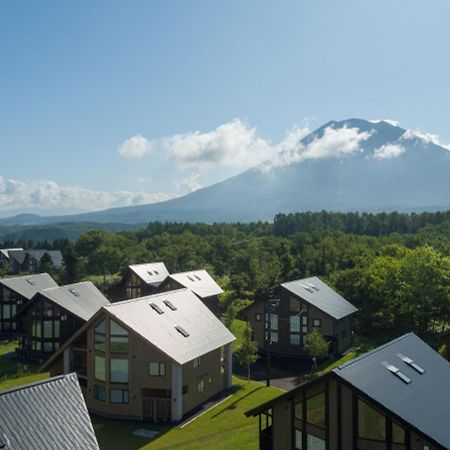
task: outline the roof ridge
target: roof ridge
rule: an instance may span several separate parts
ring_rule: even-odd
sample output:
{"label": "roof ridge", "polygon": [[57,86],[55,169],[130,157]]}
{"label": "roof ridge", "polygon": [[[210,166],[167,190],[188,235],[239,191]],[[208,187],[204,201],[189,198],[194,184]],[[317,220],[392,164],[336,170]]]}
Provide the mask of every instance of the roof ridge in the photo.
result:
{"label": "roof ridge", "polygon": [[132,299],[125,300],[118,302],[111,303],[107,305],[103,306],[109,308],[116,306],[117,305],[122,305],[128,303],[132,303],[140,301],[148,300],[152,298],[157,297],[166,296],[173,293],[184,291],[190,291],[190,289],[184,287],[182,288],[163,292],[149,295]]}
{"label": "roof ridge", "polygon": [[333,370],[333,372],[343,369],[368,357],[406,338],[412,335],[417,336],[413,332],[409,332],[392,340],[382,345],[351,360],[340,365]]}
{"label": "roof ridge", "polygon": [[12,277],[5,277],[0,279],[0,281],[9,280],[13,280],[26,279],[32,277],[36,277],[44,275],[49,275],[47,276],[52,277],[46,272],[42,272],[44,273],[35,274],[31,274],[18,276]]}
{"label": "roof ridge", "polygon": [[16,392],[34,387],[60,380],[60,379],[71,378],[76,377],[74,378],[78,379],[76,372],[70,372],[72,373],[59,375],[41,380],[14,387],[6,390],[0,391],[0,397],[4,395]]}
{"label": "roof ridge", "polygon": [[143,263],[131,264],[127,267],[145,266],[145,265],[158,264],[164,264],[164,262],[162,261],[154,261],[156,262]]}

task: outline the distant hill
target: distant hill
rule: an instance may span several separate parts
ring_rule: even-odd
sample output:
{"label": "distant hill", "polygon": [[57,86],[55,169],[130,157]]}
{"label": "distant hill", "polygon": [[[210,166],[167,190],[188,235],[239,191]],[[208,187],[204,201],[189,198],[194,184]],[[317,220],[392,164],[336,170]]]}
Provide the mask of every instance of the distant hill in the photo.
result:
{"label": "distant hill", "polygon": [[375,122],[358,119],[351,119],[343,121],[327,123],[303,139],[301,149],[287,149],[274,160],[248,170],[234,177],[178,198],[154,204],[110,209],[96,212],[57,217],[41,217],[34,215],[23,215],[7,219],[1,219],[0,223],[41,224],[64,222],[89,222],[134,224],[152,221],[223,222],[270,220],[279,212],[314,211],[324,210],[345,212],[354,210],[372,212],[399,210],[405,212],[446,209],[450,209],[450,151],[433,143],[426,137],[420,137],[405,129],[383,121]]}

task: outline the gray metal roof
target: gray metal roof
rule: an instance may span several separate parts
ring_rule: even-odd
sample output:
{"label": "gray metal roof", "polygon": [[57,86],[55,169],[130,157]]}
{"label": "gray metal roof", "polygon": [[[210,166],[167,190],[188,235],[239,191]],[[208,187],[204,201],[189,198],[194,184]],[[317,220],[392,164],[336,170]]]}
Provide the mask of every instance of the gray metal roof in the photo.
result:
{"label": "gray metal roof", "polygon": [[150,263],[130,265],[129,268],[134,273],[147,284],[158,286],[169,274],[168,270],[163,262],[153,262]]}
{"label": "gray metal roof", "polygon": [[301,298],[310,304],[332,317],[339,320],[340,319],[351,314],[355,313],[358,309],[317,277],[310,277],[302,279],[284,283],[280,285],[293,294]]}
{"label": "gray metal roof", "polygon": [[27,299],[31,299],[37,292],[41,290],[58,286],[57,284],[50,275],[46,273],[40,274],[35,274],[17,277],[0,279],[0,284],[5,286],[17,293],[21,295]]}
{"label": "gray metal roof", "polygon": [[101,307],[110,304],[109,300],[102,294],[92,282],[88,281],[73,284],[55,287],[43,290],[38,293],[49,299],[66,310],[86,321],[88,321]]}
{"label": "gray metal roof", "polygon": [[35,249],[29,250],[17,249],[13,249],[8,252],[9,257],[17,261],[21,266],[25,260],[27,255],[33,258],[39,263],[46,252],[49,255],[55,268],[61,268],[63,264],[63,259],[61,251],[57,250]]}
{"label": "gray metal roof", "polygon": [[[450,363],[442,357],[412,332],[397,339],[362,356],[340,366],[332,372],[348,382],[377,402],[446,448],[450,448]],[[402,360],[407,356],[425,371],[422,375]],[[408,384],[388,369],[388,364],[398,369],[410,380]]]}
{"label": "gray metal roof", "polygon": [[[106,311],[179,364],[183,364],[195,358],[214,350],[235,340],[234,336],[210,310],[203,304],[201,300],[188,289],[179,289],[181,290],[167,292],[112,304],[104,307]],[[175,328],[178,326],[185,330],[190,336],[185,337]],[[163,313],[161,314],[151,307],[151,302],[160,308]],[[172,310],[164,301],[169,301],[177,310]]]}
{"label": "gray metal roof", "polygon": [[53,450],[72,449],[89,450],[98,450],[99,447],[78,381],[76,374],[70,374],[53,378],[29,385],[22,386],[8,391],[0,392],[0,440],[7,444],[3,450],[28,450],[32,449]]}
{"label": "gray metal roof", "polygon": [[0,249],[0,254],[1,254],[7,259],[9,259],[9,252],[14,251],[23,251],[23,248],[2,248],[4,249]]}
{"label": "gray metal roof", "polygon": [[193,271],[172,274],[168,277],[174,280],[182,286],[187,288],[194,292],[199,297],[203,299],[211,296],[218,295],[224,292],[222,289],[209,274],[206,270],[197,270]]}

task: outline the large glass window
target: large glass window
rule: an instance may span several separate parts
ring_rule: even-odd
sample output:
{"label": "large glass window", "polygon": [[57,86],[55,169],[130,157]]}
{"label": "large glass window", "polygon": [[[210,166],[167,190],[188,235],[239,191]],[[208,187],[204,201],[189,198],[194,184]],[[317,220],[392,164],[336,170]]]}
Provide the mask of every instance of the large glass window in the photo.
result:
{"label": "large glass window", "polygon": [[106,400],[105,395],[105,388],[104,386],[94,385],[94,398],[99,400],[104,401]]}
{"label": "large glass window", "polygon": [[165,376],[166,373],[165,368],[165,363],[163,362],[150,362],[149,365],[149,375],[152,376]]}
{"label": "large glass window", "polygon": [[128,353],[128,347],[129,343],[128,338],[128,334],[127,330],[122,327],[115,322],[111,320],[110,323],[110,351],[113,353]]}
{"label": "large glass window", "polygon": [[392,424],[392,437],[393,443],[400,444],[405,444],[405,430],[401,426],[394,422]]}
{"label": "large glass window", "polygon": [[34,319],[32,323],[32,336],[35,337],[39,337],[39,339],[42,335],[41,328],[41,321],[39,320]]}
{"label": "large glass window", "polygon": [[94,338],[95,342],[94,344],[95,350],[103,352],[105,351],[105,320],[103,320],[95,327],[94,334]]}
{"label": "large glass window", "polygon": [[358,401],[358,434],[360,438],[382,441],[386,441],[386,421],[385,416],[367,403],[359,398]]}
{"label": "large glass window", "polygon": [[44,338],[52,338],[53,336],[53,321],[46,320],[43,322]]}
{"label": "large glass window", "polygon": [[299,420],[302,420],[303,418],[303,403],[301,402],[299,402],[295,404],[295,418]]}
{"label": "large glass window", "polygon": [[102,381],[105,381],[105,357],[96,355],[94,360],[95,366],[94,370],[95,374],[95,379]]}
{"label": "large glass window", "polygon": [[322,439],[317,437],[310,434],[308,434],[307,437],[307,449],[310,450],[325,450],[326,446],[325,445],[325,440]]}
{"label": "large glass window", "polygon": [[128,359],[115,359],[111,358],[110,363],[110,379],[111,383],[128,383]]}
{"label": "large glass window", "polygon": [[320,428],[325,428],[325,393],[321,393],[307,399],[307,422],[310,424]]}
{"label": "large glass window", "polygon": [[128,390],[124,389],[110,389],[110,402],[113,403],[127,404],[129,400],[129,394]]}
{"label": "large glass window", "polygon": [[205,384],[204,380],[202,380],[197,382],[197,393],[199,394],[203,392],[204,392],[205,388]]}
{"label": "large glass window", "polygon": [[298,450],[302,450],[303,448],[302,441],[303,435],[301,430],[295,429],[295,449]]}

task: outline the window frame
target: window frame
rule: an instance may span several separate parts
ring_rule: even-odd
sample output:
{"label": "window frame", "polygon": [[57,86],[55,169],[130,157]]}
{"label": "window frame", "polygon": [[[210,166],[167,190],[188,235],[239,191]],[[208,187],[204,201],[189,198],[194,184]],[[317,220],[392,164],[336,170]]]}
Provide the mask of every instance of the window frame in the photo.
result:
{"label": "window frame", "polygon": [[[149,376],[154,377],[165,377],[166,375],[166,363],[164,362],[154,361],[150,361],[149,364]],[[158,367],[157,374],[153,373],[152,375],[151,370],[151,366],[153,365],[157,365]]]}

